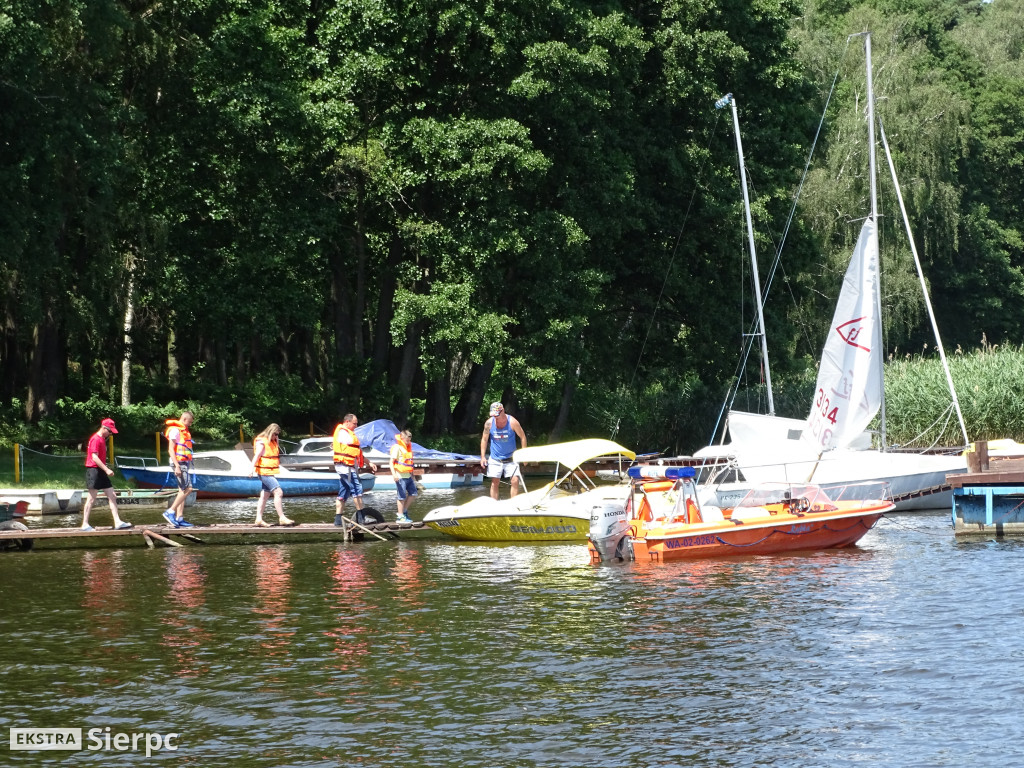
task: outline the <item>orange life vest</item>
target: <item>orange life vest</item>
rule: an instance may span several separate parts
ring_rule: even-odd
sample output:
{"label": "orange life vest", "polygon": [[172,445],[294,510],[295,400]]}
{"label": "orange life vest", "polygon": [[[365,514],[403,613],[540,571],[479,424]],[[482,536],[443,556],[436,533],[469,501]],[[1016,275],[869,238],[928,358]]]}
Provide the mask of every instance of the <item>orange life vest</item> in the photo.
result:
{"label": "orange life vest", "polygon": [[263,453],[259,458],[256,465],[256,472],[260,475],[274,475],[279,474],[280,469],[279,450],[279,442],[265,437],[257,437],[253,442],[254,452],[259,450],[261,442],[263,446]]}
{"label": "orange life vest", "polygon": [[397,440],[391,449],[391,456],[395,469],[402,474],[411,474],[414,468],[413,453],[409,444]]}
{"label": "orange life vest", "polygon": [[[175,457],[178,463],[187,463],[192,461],[193,455],[193,443],[189,429],[180,421],[176,419],[169,419],[165,421],[166,427],[164,435],[168,440],[170,449],[174,452]],[[179,441],[172,442],[170,439],[170,433],[172,428],[176,428],[180,430]]]}
{"label": "orange life vest", "polygon": [[[341,424],[336,428],[333,438],[333,457],[334,463],[341,464],[352,467],[362,465],[362,452],[360,446],[359,438],[351,428]],[[342,432],[348,432],[348,444],[341,441]]]}

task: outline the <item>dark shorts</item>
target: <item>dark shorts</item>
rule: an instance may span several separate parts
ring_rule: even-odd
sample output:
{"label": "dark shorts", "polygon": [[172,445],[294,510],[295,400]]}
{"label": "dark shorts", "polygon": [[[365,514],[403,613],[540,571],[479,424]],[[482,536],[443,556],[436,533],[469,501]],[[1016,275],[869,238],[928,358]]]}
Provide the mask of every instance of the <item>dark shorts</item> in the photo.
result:
{"label": "dark shorts", "polygon": [[112,487],[112,483],[109,477],[104,471],[97,467],[86,467],[86,489],[93,490],[103,490]]}
{"label": "dark shorts", "polygon": [[192,480],[190,471],[191,467],[187,466],[182,466],[180,474],[174,473],[173,468],[171,473],[175,480],[178,490],[188,492],[192,487]]}
{"label": "dark shorts", "polygon": [[414,477],[412,476],[407,478],[403,478],[396,482],[396,488],[399,499],[403,500],[409,497],[414,497],[418,493]]}
{"label": "dark shorts", "polygon": [[259,475],[262,486],[262,490],[271,494],[280,489],[280,485],[275,475]]}
{"label": "dark shorts", "polygon": [[363,490],[360,478],[357,471],[344,474],[338,473],[339,485],[338,498],[344,501],[350,498],[355,498],[363,496]]}

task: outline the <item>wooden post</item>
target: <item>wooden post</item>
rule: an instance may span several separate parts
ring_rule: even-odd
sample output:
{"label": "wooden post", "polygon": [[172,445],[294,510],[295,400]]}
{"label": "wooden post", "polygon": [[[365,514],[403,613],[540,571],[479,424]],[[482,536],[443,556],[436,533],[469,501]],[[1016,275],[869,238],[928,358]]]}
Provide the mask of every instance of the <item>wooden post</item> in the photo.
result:
{"label": "wooden post", "polygon": [[109,458],[110,463],[113,464],[114,454],[114,448],[113,437],[111,433],[108,437],[107,454]]}
{"label": "wooden post", "polygon": [[151,530],[147,530],[145,533],[154,538],[168,545],[176,547],[181,547],[183,545]]}
{"label": "wooden post", "polygon": [[357,522],[354,518],[343,518],[353,526],[357,527],[363,531],[372,535],[382,541],[386,541],[387,539],[366,527]]}
{"label": "wooden post", "polygon": [[240,424],[239,431],[240,438],[239,442],[244,444],[245,442],[244,433],[244,429],[243,425]]}
{"label": "wooden post", "polygon": [[987,441],[976,441],[974,444],[974,450],[965,453],[968,473],[973,474],[979,474],[988,468],[988,454]]}
{"label": "wooden post", "polygon": [[159,431],[155,433],[155,452],[157,466],[161,464],[161,434]]}
{"label": "wooden post", "polygon": [[309,436],[312,437],[314,436],[314,425],[312,421],[310,421],[309,426]]}
{"label": "wooden post", "polygon": [[14,480],[15,484],[20,484],[20,461],[21,447],[19,443],[14,443]]}

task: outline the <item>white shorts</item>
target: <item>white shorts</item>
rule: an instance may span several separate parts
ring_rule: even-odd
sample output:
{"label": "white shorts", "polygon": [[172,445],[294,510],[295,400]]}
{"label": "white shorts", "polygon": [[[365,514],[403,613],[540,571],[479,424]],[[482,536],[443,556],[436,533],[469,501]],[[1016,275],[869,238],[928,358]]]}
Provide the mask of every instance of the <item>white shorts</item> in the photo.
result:
{"label": "white shorts", "polygon": [[490,478],[510,478],[518,473],[519,467],[517,463],[512,461],[502,461],[498,459],[489,458],[486,469],[486,476]]}

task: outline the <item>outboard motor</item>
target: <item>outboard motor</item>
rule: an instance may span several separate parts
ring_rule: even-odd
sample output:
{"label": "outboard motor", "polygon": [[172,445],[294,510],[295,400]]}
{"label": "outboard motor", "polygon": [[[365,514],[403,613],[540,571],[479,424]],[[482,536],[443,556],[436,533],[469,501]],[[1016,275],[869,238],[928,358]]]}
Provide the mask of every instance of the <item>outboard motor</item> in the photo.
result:
{"label": "outboard motor", "polygon": [[621,561],[634,559],[632,547],[629,536],[629,522],[632,505],[632,494],[624,503],[620,500],[609,499],[592,506],[589,536],[592,553],[595,553],[601,562]]}

